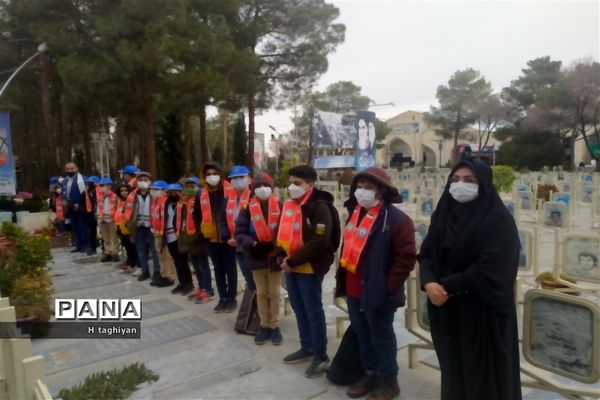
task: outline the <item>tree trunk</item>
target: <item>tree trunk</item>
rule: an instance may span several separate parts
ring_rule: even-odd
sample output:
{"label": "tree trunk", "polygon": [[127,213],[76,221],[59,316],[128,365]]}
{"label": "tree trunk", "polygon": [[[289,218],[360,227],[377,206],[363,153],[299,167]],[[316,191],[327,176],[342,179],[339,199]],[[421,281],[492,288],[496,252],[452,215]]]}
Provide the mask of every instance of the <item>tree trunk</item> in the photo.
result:
{"label": "tree trunk", "polygon": [[248,121],[249,119],[248,128],[248,159],[247,164],[252,176],[254,173],[254,149],[255,127],[255,111],[256,113],[255,105],[255,101],[254,94],[252,91],[248,95]]}
{"label": "tree trunk", "polygon": [[192,136],[193,134],[189,115],[185,115],[183,119],[184,145],[183,151],[184,165],[184,171],[186,177],[192,175]]}
{"label": "tree trunk", "polygon": [[40,73],[40,84],[42,107],[44,126],[47,135],[48,157],[48,170],[53,173],[57,171],[56,148],[56,131],[53,120],[51,98],[50,88],[51,84],[50,59],[47,53],[40,53],[40,64],[41,68]]}
{"label": "tree trunk", "polygon": [[85,168],[87,173],[91,174],[95,172],[96,168],[92,146],[92,141],[91,134],[89,126],[89,120],[87,112],[83,107],[80,111],[81,131],[82,129],[83,138],[85,161]]}
{"label": "tree trunk", "polygon": [[457,116],[457,119],[453,136],[453,147],[451,156],[452,166],[456,165],[459,161],[458,140],[460,133],[460,129],[462,117],[460,109]]}
{"label": "tree trunk", "polygon": [[115,162],[118,170],[127,163],[126,158],[126,139],[125,135],[124,122],[122,116],[117,116],[115,131],[116,157]]}
{"label": "tree trunk", "polygon": [[200,162],[202,166],[210,160],[208,149],[207,139],[206,118],[206,106],[207,105],[203,104],[200,106],[199,115],[200,141],[200,146],[201,162]]}
{"label": "tree trunk", "polygon": [[313,128],[314,130],[312,119],[309,125],[308,142],[308,147],[307,164],[310,165],[312,164],[313,154],[313,137],[314,133]]}
{"label": "tree trunk", "polygon": [[145,140],[140,141],[144,149],[145,153],[144,159],[146,164],[146,171],[150,173],[154,179],[156,176],[157,171],[156,158],[155,130],[154,125],[154,116],[152,98],[147,88],[145,88],[143,98],[144,117],[143,122],[144,129],[143,131]]}
{"label": "tree trunk", "polygon": [[229,113],[228,111],[224,109],[223,112],[222,118],[223,138],[223,163],[224,167],[228,165],[228,159],[229,161],[228,152],[228,121]]}

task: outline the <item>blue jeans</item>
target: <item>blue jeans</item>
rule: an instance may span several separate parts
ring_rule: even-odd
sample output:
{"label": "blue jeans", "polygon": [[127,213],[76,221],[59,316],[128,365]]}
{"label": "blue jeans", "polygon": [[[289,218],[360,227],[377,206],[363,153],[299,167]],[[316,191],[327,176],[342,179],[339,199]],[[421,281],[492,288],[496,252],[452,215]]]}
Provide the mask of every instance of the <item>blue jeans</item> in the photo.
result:
{"label": "blue jeans", "polygon": [[365,310],[361,309],[360,300],[352,297],[348,295],[347,300],[348,310],[351,324],[358,337],[361,362],[362,366],[365,371],[375,371],[379,373],[382,378],[392,378],[398,376],[397,351],[397,343],[393,325],[395,311],[390,310],[370,309]]}
{"label": "blue jeans", "polygon": [[200,289],[204,289],[213,296],[214,292],[212,285],[212,277],[209,262],[207,256],[196,256],[190,255],[190,257],[194,270]]}
{"label": "blue jeans", "polygon": [[288,295],[290,302],[295,314],[300,338],[301,347],[306,350],[312,350],[315,358],[323,360],[328,359],[326,352],[327,346],[326,324],[322,301],[322,279],[313,274],[292,273],[285,274]]}
{"label": "blue jeans", "polygon": [[90,247],[88,235],[89,231],[87,223],[87,217],[85,212],[77,211],[72,211],[69,213],[76,250],[83,251],[89,250]]}
{"label": "blue jeans", "polygon": [[236,252],[236,257],[241,271],[246,283],[246,289],[256,290],[256,286],[253,277],[251,268],[248,267],[246,260],[246,258],[242,252]]}
{"label": "blue jeans", "polygon": [[137,227],[135,234],[135,245],[137,252],[139,262],[143,273],[149,273],[149,267],[147,254],[149,249],[151,253],[153,261],[153,273],[160,273],[160,266],[158,253],[156,248],[154,236],[150,229],[146,227]]}
{"label": "blue jeans", "polygon": [[225,243],[214,243],[210,242],[208,245],[208,252],[213,264],[215,277],[219,298],[223,300],[232,300],[237,298],[237,272],[235,254],[235,250],[233,249]]}

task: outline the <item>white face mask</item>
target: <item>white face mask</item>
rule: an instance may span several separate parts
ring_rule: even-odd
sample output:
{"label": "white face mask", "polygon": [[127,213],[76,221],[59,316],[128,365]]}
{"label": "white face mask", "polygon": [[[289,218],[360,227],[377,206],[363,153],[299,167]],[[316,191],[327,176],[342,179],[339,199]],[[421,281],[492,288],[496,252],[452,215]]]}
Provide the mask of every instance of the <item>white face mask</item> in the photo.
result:
{"label": "white face mask", "polygon": [[58,181],[61,185],[64,180],[63,176],[62,178],[61,176],[59,179],[58,177]]}
{"label": "white face mask", "polygon": [[450,186],[449,192],[456,201],[460,203],[465,203],[473,200],[477,198],[478,194],[478,185],[473,183],[459,182],[453,182]]}
{"label": "white face mask", "polygon": [[245,189],[249,186],[249,183],[246,177],[236,177],[231,179],[231,182],[233,186],[236,190],[240,190]]}
{"label": "white face mask", "polygon": [[365,208],[369,209],[379,204],[379,200],[375,198],[375,192],[366,189],[358,188],[354,193],[357,200],[360,205]]}
{"label": "white face mask", "polygon": [[151,189],[150,191],[151,197],[156,198],[160,197],[162,195],[162,191],[158,189]]}
{"label": "white face mask", "polygon": [[219,184],[220,180],[220,176],[218,175],[211,175],[206,177],[206,182],[211,186],[216,186]]}
{"label": "white face mask", "polygon": [[111,188],[109,187],[103,187],[102,189],[104,194],[109,194],[111,192]]}
{"label": "white face mask", "polygon": [[263,186],[264,187],[259,187],[255,189],[255,195],[261,200],[266,200],[271,196],[272,192],[272,188]]}
{"label": "white face mask", "polygon": [[150,182],[146,181],[138,181],[137,184],[138,188],[143,189],[148,189],[150,186]]}
{"label": "white face mask", "polygon": [[294,184],[290,184],[288,187],[289,195],[290,193],[290,198],[294,199],[298,199],[302,197],[306,192],[306,190],[305,186],[299,186]]}
{"label": "white face mask", "polygon": [[56,188],[56,193],[61,194],[62,190],[59,188],[57,190]]}

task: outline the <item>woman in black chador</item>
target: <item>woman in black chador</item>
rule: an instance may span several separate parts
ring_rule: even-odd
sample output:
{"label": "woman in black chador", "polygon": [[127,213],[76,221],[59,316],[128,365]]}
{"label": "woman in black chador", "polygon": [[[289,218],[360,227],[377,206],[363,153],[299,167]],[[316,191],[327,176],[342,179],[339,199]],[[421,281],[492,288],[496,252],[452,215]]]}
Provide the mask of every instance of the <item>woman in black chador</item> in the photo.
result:
{"label": "woman in black chador", "polygon": [[452,171],[444,192],[432,217],[430,229],[422,245],[419,258],[421,286],[428,294],[428,311],[433,342],[441,368],[441,399],[521,399],[520,368],[517,325],[513,286],[517,275],[520,247],[518,232],[513,218],[509,213],[492,185],[492,170],[479,160],[462,160]]}

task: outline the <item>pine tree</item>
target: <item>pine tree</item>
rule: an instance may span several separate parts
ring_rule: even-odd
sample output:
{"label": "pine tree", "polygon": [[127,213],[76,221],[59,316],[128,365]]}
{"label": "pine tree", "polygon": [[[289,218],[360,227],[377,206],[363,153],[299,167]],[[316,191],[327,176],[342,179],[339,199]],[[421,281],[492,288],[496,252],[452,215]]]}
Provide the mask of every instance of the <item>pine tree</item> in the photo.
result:
{"label": "pine tree", "polygon": [[247,151],[248,147],[248,137],[246,129],[245,121],[245,117],[244,113],[240,113],[237,120],[234,130],[233,155],[233,161],[234,165],[246,165],[248,157]]}

